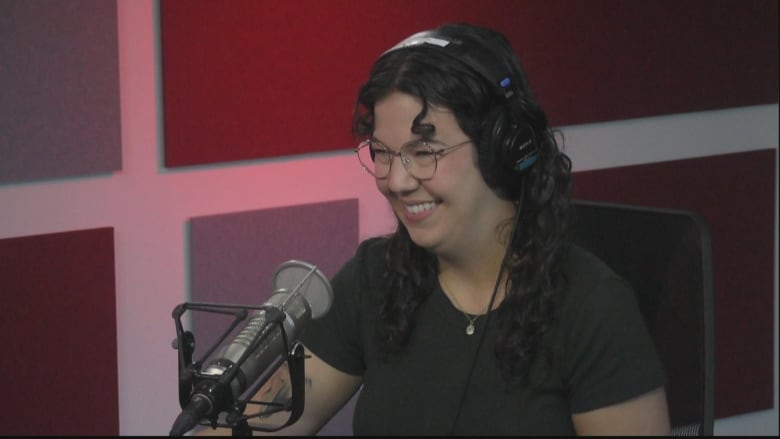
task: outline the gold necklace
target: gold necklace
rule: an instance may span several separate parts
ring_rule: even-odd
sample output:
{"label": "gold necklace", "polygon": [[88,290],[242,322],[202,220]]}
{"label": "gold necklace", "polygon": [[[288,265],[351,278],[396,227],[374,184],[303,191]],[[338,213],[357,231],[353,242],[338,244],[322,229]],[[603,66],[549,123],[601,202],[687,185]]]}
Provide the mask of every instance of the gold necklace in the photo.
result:
{"label": "gold necklace", "polygon": [[440,281],[442,285],[445,289],[444,291],[446,296],[447,296],[451,299],[458,310],[463,314],[466,319],[468,323],[464,332],[468,335],[473,335],[475,331],[475,321],[481,316],[478,314],[473,316],[465,312],[458,302],[454,295],[448,293],[447,290],[450,290],[441,276],[439,276]]}

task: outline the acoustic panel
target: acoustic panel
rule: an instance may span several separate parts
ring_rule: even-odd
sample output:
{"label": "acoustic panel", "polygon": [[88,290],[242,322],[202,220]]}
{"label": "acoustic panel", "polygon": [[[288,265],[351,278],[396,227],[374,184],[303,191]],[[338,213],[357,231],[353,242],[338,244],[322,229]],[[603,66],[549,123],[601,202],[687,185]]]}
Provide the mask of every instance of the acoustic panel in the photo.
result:
{"label": "acoustic panel", "polygon": [[3,414],[0,424],[0,435],[15,436],[43,435],[48,436],[115,436],[119,434],[118,407],[117,344],[113,228],[93,229],[0,239],[0,297],[3,317],[0,321],[0,344],[5,352],[0,357],[0,374],[3,378],[3,396],[0,400],[0,410]]}
{"label": "acoustic panel", "polygon": [[[300,260],[316,266],[329,280],[354,253],[358,244],[358,199],[348,199],[335,201],[192,218],[189,222],[190,293],[192,302],[259,306],[264,304],[274,290],[272,279],[278,265],[290,260]],[[223,334],[232,320],[232,316],[223,316],[202,312],[192,312],[191,325],[196,341],[195,358],[217,343],[219,334]],[[351,432],[350,411],[343,411],[325,426],[323,431]],[[232,340],[232,334],[225,340]]]}
{"label": "acoustic panel", "polygon": [[[260,306],[269,298],[274,289],[272,278],[277,266],[289,260],[300,260],[317,266],[328,279],[335,274],[344,262],[353,255],[358,243],[358,204],[356,198],[303,205],[191,218],[189,222],[190,258],[190,296],[192,301]],[[220,333],[211,328],[195,327],[195,335],[206,339],[202,344],[198,339],[198,346],[213,345],[212,335]]]}
{"label": "acoustic panel", "polygon": [[773,355],[774,271],[777,263],[774,252],[775,204],[777,198],[775,169],[777,157],[775,149],[771,149],[581,172],[574,174],[574,195],[581,199],[685,210],[697,213],[709,224],[712,238],[715,332],[715,417],[719,418],[772,408],[773,402]]}
{"label": "acoustic panel", "polygon": [[0,5],[0,129],[0,184],[109,173],[121,168],[121,148],[118,58],[117,11],[116,1],[95,0],[45,1],[37,0],[1,0]]}
{"label": "acoustic panel", "polygon": [[700,1],[584,0],[524,1],[510,0],[376,0],[367,5],[347,0],[235,0],[228,2],[208,0],[159,0],[160,19],[165,166],[174,167],[347,149],[352,146],[350,117],[357,92],[376,56],[411,33],[449,21],[467,21],[504,31],[522,57],[532,85],[552,124],[558,126],[778,102],[778,3],[773,0],[704,0]]}

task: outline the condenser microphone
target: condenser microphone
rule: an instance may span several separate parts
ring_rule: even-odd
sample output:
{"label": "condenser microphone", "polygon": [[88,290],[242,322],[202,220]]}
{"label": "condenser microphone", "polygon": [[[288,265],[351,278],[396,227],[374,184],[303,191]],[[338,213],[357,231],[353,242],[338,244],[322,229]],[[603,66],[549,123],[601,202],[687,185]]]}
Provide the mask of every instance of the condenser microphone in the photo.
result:
{"label": "condenser microphone", "polygon": [[310,319],[316,319],[327,313],[331,305],[333,294],[329,282],[316,267],[302,261],[292,260],[279,266],[273,280],[275,291],[261,309],[257,310],[247,324],[229,344],[225,345],[209,364],[200,373],[205,378],[196,385],[183,411],[176,419],[170,432],[170,436],[180,436],[194,428],[200,422],[230,408],[248,387],[260,379],[265,380],[287,359],[287,345],[297,338]]}

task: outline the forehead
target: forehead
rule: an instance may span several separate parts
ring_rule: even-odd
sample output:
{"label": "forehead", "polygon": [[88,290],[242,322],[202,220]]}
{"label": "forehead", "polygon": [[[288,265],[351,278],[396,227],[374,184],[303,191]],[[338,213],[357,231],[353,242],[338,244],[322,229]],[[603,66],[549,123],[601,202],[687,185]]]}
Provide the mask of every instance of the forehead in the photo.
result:
{"label": "forehead", "polygon": [[[419,138],[419,135],[413,133],[412,129],[415,121],[423,109],[422,101],[417,97],[409,94],[398,92],[393,92],[376,103],[374,107],[374,137],[388,143],[405,143],[413,138]],[[420,122],[424,124],[429,124],[434,127],[435,137],[446,136],[456,136],[462,132],[452,111],[446,108],[428,105],[426,114]]]}

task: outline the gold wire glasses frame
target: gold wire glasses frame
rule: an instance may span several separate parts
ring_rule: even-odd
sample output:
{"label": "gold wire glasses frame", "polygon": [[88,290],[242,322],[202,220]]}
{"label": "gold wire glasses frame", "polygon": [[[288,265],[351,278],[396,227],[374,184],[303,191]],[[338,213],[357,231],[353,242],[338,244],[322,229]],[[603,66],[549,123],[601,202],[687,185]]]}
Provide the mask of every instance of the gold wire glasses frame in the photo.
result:
{"label": "gold wire glasses frame", "polygon": [[429,180],[435,176],[439,158],[459,147],[472,142],[470,139],[457,144],[438,149],[434,149],[428,141],[418,140],[406,144],[397,152],[393,151],[377,140],[369,139],[360,143],[354,150],[363,168],[377,179],[384,179],[388,177],[395,157],[399,156],[402,164],[409,174],[420,180]]}

